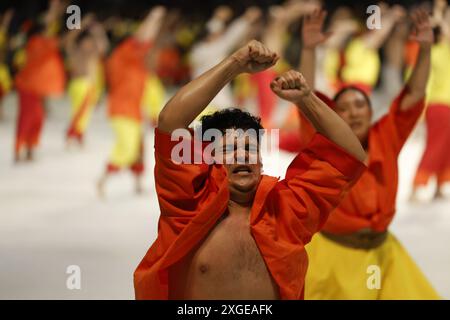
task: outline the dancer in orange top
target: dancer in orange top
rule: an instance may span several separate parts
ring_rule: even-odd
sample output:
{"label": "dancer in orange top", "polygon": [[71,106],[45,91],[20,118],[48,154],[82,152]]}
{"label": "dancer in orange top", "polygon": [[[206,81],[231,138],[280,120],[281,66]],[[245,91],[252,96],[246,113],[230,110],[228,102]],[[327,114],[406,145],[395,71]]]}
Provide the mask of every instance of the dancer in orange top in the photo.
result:
{"label": "dancer in orange top", "polygon": [[64,91],[65,81],[65,75],[63,61],[59,49],[58,39],[52,35],[52,28],[61,13],[61,4],[57,1],[51,1],[49,9],[44,20],[44,26],[36,25],[36,33],[30,37],[25,48],[26,58],[25,64],[15,78],[15,84],[18,91],[19,101],[19,107],[15,148],[15,161],[21,160],[21,150],[26,149],[26,157],[29,161],[33,159],[33,152],[39,141],[44,119],[44,109],[43,102],[46,97],[61,95]]}
{"label": "dancer in orange top", "polygon": [[[393,102],[388,113],[375,124],[371,125],[372,108],[369,98],[362,90],[356,87],[346,87],[337,93],[333,100],[327,101],[331,108],[349,125],[368,153],[367,170],[336,209],[331,213],[321,232],[315,236],[307,247],[310,263],[306,279],[305,299],[435,299],[439,297],[402,246],[388,230],[395,213],[395,207],[398,179],[398,156],[406,140],[414,127],[424,108],[425,89],[428,81],[430,66],[430,50],[433,40],[433,34],[426,11],[419,9],[411,15],[416,33],[413,37],[420,45],[418,59],[411,76],[405,87]],[[325,39],[321,29],[325,12],[316,12],[304,22],[313,26],[303,33],[304,50],[312,50],[302,58],[301,70],[309,82],[314,83],[314,47]],[[373,266],[380,269],[379,280],[368,284],[368,273]]]}
{"label": "dancer in orange top", "polygon": [[121,43],[113,52],[107,62],[106,71],[109,88],[108,111],[116,139],[114,147],[105,171],[98,183],[99,196],[104,196],[104,190],[105,184],[110,175],[124,168],[128,168],[134,173],[137,193],[142,192],[141,178],[144,170],[143,159],[143,145],[141,127],[142,114],[141,109],[144,90],[148,74],[146,63],[146,57],[160,29],[165,12],[164,7],[159,6],[152,9],[143,22],[132,36]]}
{"label": "dancer in orange top", "polygon": [[[171,134],[177,129],[185,129],[201,113],[220,90],[242,72],[255,73],[272,67],[279,57],[254,39],[214,67],[186,85],[166,104],[159,116],[158,127],[155,131],[155,182],[161,211],[158,237],[136,270],[134,280],[137,299],[302,299],[304,280],[308,262],[304,246],[321,227],[330,212],[363,172],[365,154],[358,140],[349,127],[330,109],[310,91],[301,74],[291,70],[272,81],[271,87],[275,94],[298,105],[318,131],[308,147],[294,159],[282,181],[262,174],[258,137],[249,134],[243,149],[233,129],[254,130],[261,129],[260,119],[238,109],[227,109],[202,117],[202,134],[216,128],[221,134],[216,142],[225,156],[225,164],[216,163],[209,165],[204,161],[199,164],[173,162],[171,155],[177,142],[171,141]],[[256,154],[258,160],[250,164],[249,157]]]}

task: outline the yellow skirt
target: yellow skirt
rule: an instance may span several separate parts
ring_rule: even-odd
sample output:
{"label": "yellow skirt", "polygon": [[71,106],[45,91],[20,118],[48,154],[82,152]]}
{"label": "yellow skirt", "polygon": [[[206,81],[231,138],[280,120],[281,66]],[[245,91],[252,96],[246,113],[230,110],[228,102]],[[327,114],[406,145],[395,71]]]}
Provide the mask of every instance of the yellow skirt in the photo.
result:
{"label": "yellow skirt", "polygon": [[123,117],[113,117],[111,123],[115,136],[115,143],[110,159],[110,164],[111,164],[118,168],[122,168],[129,167],[138,162],[141,156],[142,139],[141,124],[136,120]]}
{"label": "yellow skirt", "polygon": [[146,82],[142,99],[142,103],[144,111],[147,117],[151,120],[155,122],[158,118],[159,113],[164,105],[165,94],[165,90],[163,85],[159,78],[155,75],[149,75]]}
{"label": "yellow skirt", "polygon": [[6,64],[0,63],[0,93],[4,95],[5,95],[10,91],[12,84],[11,76],[10,75],[9,70]]}
{"label": "yellow skirt", "polygon": [[400,243],[393,235],[389,233],[384,243],[377,248],[368,250],[348,248],[324,237],[320,233],[315,235],[310,243],[306,247],[309,258],[309,264],[305,284],[305,299],[316,300],[320,299],[333,300],[344,300],[353,299],[368,300],[381,299],[386,300],[409,299],[441,299],[437,293]]}

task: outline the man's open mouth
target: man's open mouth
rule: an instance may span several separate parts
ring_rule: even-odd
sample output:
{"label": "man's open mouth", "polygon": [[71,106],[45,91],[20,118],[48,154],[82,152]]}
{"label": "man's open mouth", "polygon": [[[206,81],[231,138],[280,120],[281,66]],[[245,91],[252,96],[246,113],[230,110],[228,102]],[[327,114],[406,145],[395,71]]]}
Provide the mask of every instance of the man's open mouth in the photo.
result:
{"label": "man's open mouth", "polygon": [[234,173],[232,174],[239,174],[241,175],[250,174],[252,173],[252,169],[249,166],[245,165],[242,165],[235,167],[232,172]]}

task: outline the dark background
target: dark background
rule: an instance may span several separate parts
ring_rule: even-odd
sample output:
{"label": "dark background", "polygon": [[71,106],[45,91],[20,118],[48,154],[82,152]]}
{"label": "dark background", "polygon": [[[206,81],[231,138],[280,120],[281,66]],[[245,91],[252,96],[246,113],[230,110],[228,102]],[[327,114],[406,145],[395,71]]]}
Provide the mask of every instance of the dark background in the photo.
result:
{"label": "dark background", "polygon": [[[162,4],[170,8],[179,8],[185,16],[208,16],[213,8],[221,4],[226,4],[232,7],[237,13],[241,12],[248,6],[255,5],[264,8],[274,4],[279,4],[283,2],[279,0],[227,0],[209,0],[205,1],[195,0],[168,0],[164,1],[140,0],[77,0],[70,3],[80,5],[82,11],[93,11],[101,18],[105,18],[114,14],[132,18],[142,18],[150,7],[157,4]],[[15,8],[16,14],[22,19],[33,18],[47,7],[47,0],[0,0],[0,11],[4,11],[8,8]],[[328,0],[323,2],[328,11],[332,11],[338,6],[345,5],[351,7],[358,13],[363,14],[368,5],[375,4],[379,1],[370,0],[356,1],[347,0],[333,1]],[[406,0],[384,2],[391,4],[397,3],[407,7],[417,4],[423,3],[428,1]]]}

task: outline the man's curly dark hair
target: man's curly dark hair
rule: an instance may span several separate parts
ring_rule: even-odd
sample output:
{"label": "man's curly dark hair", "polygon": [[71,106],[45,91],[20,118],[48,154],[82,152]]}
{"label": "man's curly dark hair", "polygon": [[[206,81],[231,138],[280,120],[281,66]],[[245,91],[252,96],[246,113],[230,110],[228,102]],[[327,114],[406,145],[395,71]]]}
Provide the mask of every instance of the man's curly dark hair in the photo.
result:
{"label": "man's curly dark hair", "polygon": [[261,120],[259,117],[255,116],[250,113],[237,108],[229,108],[217,111],[211,114],[202,116],[200,120],[201,122],[202,137],[208,129],[216,129],[220,130],[224,135],[227,129],[241,129],[243,130],[254,129],[257,134],[259,141],[259,130],[264,129],[261,124]]}

